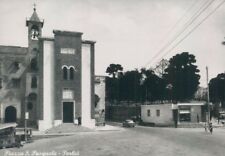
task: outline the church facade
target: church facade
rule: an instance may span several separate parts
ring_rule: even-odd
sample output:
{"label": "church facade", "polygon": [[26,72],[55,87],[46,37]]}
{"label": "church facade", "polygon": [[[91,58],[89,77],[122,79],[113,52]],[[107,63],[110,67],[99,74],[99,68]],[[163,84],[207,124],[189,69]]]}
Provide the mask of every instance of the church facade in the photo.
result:
{"label": "church facade", "polygon": [[77,120],[81,121],[81,125],[88,127],[95,127],[95,96],[94,92],[95,88],[94,64],[95,42],[87,40],[82,40],[83,33],[67,31],[53,30],[53,37],[42,37],[42,29],[44,25],[44,21],[39,18],[34,7],[34,12],[30,18],[26,20],[26,25],[28,29],[28,47],[6,46],[0,46],[0,119],[1,123],[14,122],[23,125],[26,117],[28,126],[33,126],[38,127],[39,130],[45,130],[63,123],[76,123]]}

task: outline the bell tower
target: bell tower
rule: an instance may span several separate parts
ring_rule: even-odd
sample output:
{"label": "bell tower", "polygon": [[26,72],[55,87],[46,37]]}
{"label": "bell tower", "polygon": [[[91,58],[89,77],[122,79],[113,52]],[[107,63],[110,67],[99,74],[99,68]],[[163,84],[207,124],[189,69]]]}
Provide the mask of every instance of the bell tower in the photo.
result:
{"label": "bell tower", "polygon": [[26,25],[28,28],[28,44],[29,52],[30,52],[34,50],[38,50],[38,44],[39,36],[40,38],[42,34],[42,30],[44,23],[44,21],[39,19],[39,18],[36,11],[36,6],[34,3],[33,13],[31,17],[26,20]]}
{"label": "bell tower", "polygon": [[39,40],[42,35],[42,30],[44,22],[44,21],[39,18],[36,11],[36,6],[34,3],[33,13],[31,17],[26,20],[26,25],[28,28],[28,49],[27,62],[26,83],[26,89],[25,93],[26,97],[26,101],[24,107],[26,108],[24,109],[28,114],[29,112],[29,119],[27,120],[27,124],[30,125],[37,125],[37,122],[39,118],[39,112],[38,114],[39,106],[39,91],[38,93],[39,87],[39,70],[40,66],[39,61],[39,51],[40,49],[39,44]]}

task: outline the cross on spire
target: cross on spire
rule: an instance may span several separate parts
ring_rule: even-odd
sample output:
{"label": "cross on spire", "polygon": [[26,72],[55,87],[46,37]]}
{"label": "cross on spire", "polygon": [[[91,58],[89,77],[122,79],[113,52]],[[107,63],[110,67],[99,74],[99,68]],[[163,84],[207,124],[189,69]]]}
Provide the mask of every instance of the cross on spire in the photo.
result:
{"label": "cross on spire", "polygon": [[33,6],[33,10],[36,11],[36,4],[34,2]]}

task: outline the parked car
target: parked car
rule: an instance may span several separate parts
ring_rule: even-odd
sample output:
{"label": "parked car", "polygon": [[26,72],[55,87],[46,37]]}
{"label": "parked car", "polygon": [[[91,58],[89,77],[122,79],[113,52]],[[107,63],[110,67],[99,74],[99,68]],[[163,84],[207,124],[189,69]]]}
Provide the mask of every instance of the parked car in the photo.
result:
{"label": "parked car", "polygon": [[15,129],[17,125],[16,123],[10,123],[6,124],[0,124],[0,149],[2,148],[17,147],[18,147],[18,148],[22,146],[20,136],[16,135],[16,131]]}
{"label": "parked car", "polygon": [[135,127],[135,122],[132,120],[128,119],[123,122],[123,127]]}
{"label": "parked car", "polygon": [[221,122],[219,123],[225,124],[225,114],[223,113],[222,115],[221,113],[218,120]]}

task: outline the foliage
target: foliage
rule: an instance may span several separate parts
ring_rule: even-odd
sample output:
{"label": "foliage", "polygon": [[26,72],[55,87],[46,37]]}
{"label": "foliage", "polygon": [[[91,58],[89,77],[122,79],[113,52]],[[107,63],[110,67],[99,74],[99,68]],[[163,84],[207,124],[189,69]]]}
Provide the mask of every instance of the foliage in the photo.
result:
{"label": "foliage", "polygon": [[151,69],[146,69],[144,68],[140,70],[134,69],[136,70],[127,71],[122,73],[123,67],[117,64],[110,64],[106,71],[110,75],[113,77],[106,77],[106,99],[110,101],[134,101],[138,102],[149,101],[174,100],[182,101],[192,99],[198,87],[200,77],[198,73],[200,72],[194,64],[196,61],[195,56],[186,52],[178,54],[170,59],[169,63],[165,60],[158,65],[160,73],[155,74],[155,72]]}
{"label": "foliage", "polygon": [[123,74],[123,75],[119,80],[119,94],[120,100],[135,101],[139,101],[140,99],[140,87],[141,73],[137,70],[131,70],[133,71],[128,71]]}
{"label": "foliage", "polygon": [[209,83],[209,87],[210,99],[212,102],[224,102],[225,100],[225,73],[220,73],[222,74],[218,74],[217,77],[211,79]]}
{"label": "foliage", "polygon": [[116,74],[117,76],[119,71],[123,71],[123,67],[119,64],[110,64],[108,68],[107,66],[106,73],[108,73],[110,75],[114,76],[112,77],[115,78],[116,76]]}
{"label": "foliage", "polygon": [[151,70],[141,69],[142,74],[145,78],[142,85],[142,93],[144,90],[144,94],[143,94],[145,98],[144,99],[148,101],[152,101],[161,100],[165,99],[165,85],[166,85],[164,80],[155,74],[153,70]]}
{"label": "foliage", "polygon": [[182,101],[192,99],[194,94],[196,91],[198,87],[200,78],[199,71],[196,65],[193,64],[197,62],[196,61],[195,56],[186,52],[182,52],[184,53],[178,54],[176,55],[169,60],[169,64],[165,71],[164,77],[167,83],[172,85],[172,96],[173,100]]}
{"label": "foliage", "polygon": [[165,69],[168,67],[169,63],[169,61],[165,59],[162,59],[156,66],[154,70],[157,75],[162,78],[162,77],[165,73]]}

